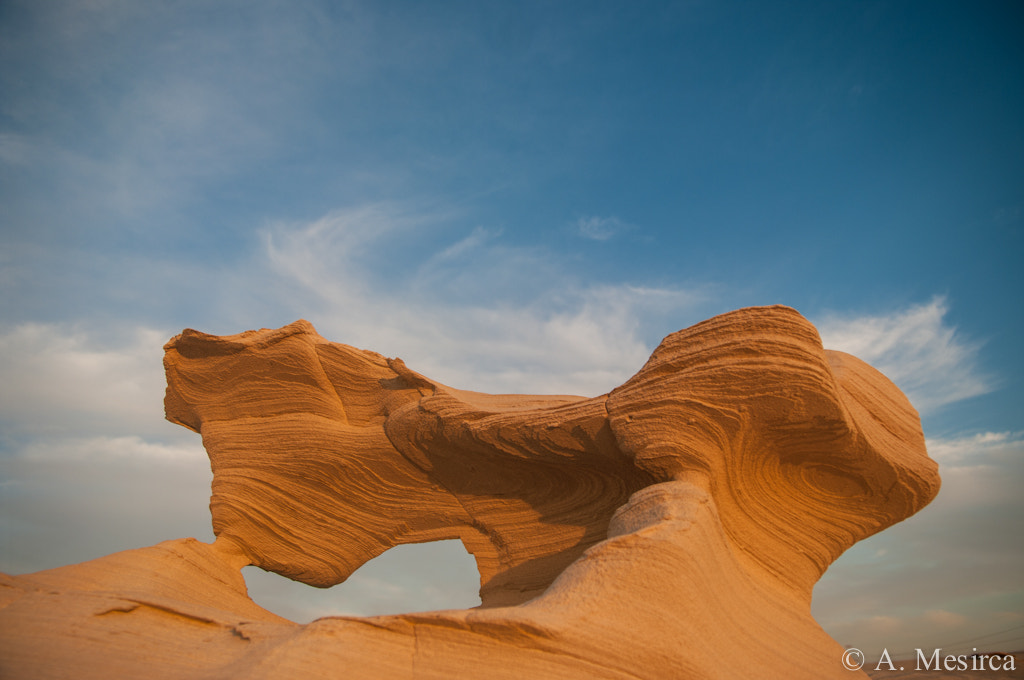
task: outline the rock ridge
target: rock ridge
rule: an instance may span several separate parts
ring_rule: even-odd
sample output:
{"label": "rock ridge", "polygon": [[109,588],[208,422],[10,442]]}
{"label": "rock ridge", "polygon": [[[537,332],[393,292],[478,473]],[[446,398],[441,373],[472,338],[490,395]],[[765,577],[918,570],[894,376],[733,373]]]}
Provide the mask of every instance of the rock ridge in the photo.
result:
{"label": "rock ridge", "polygon": [[[633,377],[600,397],[484,394],[450,388],[412,370],[400,359],[327,341],[307,322],[218,337],[187,329],[165,344],[166,418],[201,434],[213,471],[210,507],[216,543],[181,539],[68,567],[0,580],[0,672],[6,677],[101,677],[145,671],[148,677],[219,678],[323,677],[341,668],[349,678],[447,678],[486,675],[498,678],[849,678],[840,648],[809,614],[813,586],[832,562],[852,544],[917,512],[939,492],[937,466],[927,455],[917,413],[896,386],[860,359],[823,348],[815,327],[790,307],[774,306],[732,311],[667,336]],[[327,617],[302,627],[263,610],[248,599],[238,570],[248,563],[321,588],[340,583],[365,562],[397,544],[459,538],[476,560],[481,580],[481,608],[376,617]]]}

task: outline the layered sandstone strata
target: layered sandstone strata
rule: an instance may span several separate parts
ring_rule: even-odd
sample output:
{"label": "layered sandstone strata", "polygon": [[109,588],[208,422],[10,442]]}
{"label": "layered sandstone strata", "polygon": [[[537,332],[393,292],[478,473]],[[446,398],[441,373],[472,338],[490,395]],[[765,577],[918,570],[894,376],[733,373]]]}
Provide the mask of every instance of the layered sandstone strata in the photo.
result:
{"label": "layered sandstone strata", "polygon": [[[220,338],[187,329],[166,344],[167,418],[201,433],[214,473],[211,506],[216,541],[212,546],[187,539],[3,581],[0,644],[4,677],[109,677],[120,674],[175,678],[351,677],[356,678],[851,678],[841,664],[842,650],[810,617],[811,590],[829,564],[853,543],[913,514],[931,500],[940,488],[936,465],[927,456],[917,414],[901,392],[874,369],[850,355],[824,350],[813,326],[791,308],[771,307],[733,311],[667,337],[634,377],[600,397],[491,395],[453,389],[410,370],[401,360],[323,340],[307,322]],[[334,616],[300,626],[264,611],[249,600],[238,569],[250,563],[321,588],[340,583],[362,564],[397,544],[460,538],[479,566],[482,605],[477,609],[363,618]]]}

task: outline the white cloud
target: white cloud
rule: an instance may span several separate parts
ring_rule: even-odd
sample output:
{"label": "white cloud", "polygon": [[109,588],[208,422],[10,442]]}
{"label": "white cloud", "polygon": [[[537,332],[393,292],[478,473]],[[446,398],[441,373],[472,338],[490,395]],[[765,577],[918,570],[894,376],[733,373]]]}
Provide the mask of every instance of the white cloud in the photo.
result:
{"label": "white cloud", "polygon": [[1024,453],[1020,448],[1024,439],[1024,433],[1002,432],[984,432],[968,436],[953,438],[937,438],[926,441],[929,455],[945,467],[962,467],[976,465],[979,460],[989,459],[993,456],[1007,455],[1016,447],[1019,453]]}
{"label": "white cloud", "polygon": [[0,381],[5,387],[0,393],[0,414],[8,434],[72,433],[79,437],[87,434],[130,435],[165,433],[170,429],[163,421],[163,389],[162,346],[170,336],[168,332],[142,327],[130,329],[120,338],[101,337],[74,325],[23,323],[0,333]]}
{"label": "white cloud", "polygon": [[632,226],[624,222],[617,217],[613,216],[604,217],[596,216],[580,217],[575,224],[578,232],[582,237],[600,241],[604,241],[609,239],[625,230],[630,229]]}
{"label": "white cloud", "polygon": [[653,348],[644,323],[691,309],[705,297],[702,291],[583,283],[543,252],[501,244],[497,233],[479,227],[452,242],[426,246],[411,266],[401,270],[379,256],[417,236],[416,230],[435,218],[414,219],[393,207],[380,205],[333,214],[306,225],[279,225],[266,233],[266,249],[271,268],[286,283],[290,300],[306,299],[309,318],[327,338],[401,357],[415,369],[453,386],[496,392],[545,392],[599,394],[624,381],[645,362]]}
{"label": "white cloud", "polygon": [[1021,498],[1019,489],[1024,483],[1024,432],[986,432],[960,437],[927,439],[928,454],[939,463],[943,482],[940,507],[966,509],[1002,505],[1024,516],[1024,502]]}
{"label": "white cloud", "polygon": [[481,227],[476,227],[470,235],[443,250],[432,257],[429,261],[440,263],[460,259],[460,257],[478,250],[489,240],[500,235],[499,231],[491,232]]}
{"label": "white cloud", "polygon": [[937,297],[928,303],[885,315],[852,317],[833,315],[827,316],[817,324],[825,348],[840,350],[855,355],[878,369],[902,389],[921,413],[932,412],[942,406],[992,391],[990,379],[978,373],[976,362],[980,344],[963,338],[944,319],[948,309],[945,298]]}
{"label": "white cloud", "polygon": [[200,463],[207,466],[207,456],[198,436],[189,436],[187,441],[171,443],[147,441],[137,435],[116,437],[102,436],[83,438],[76,437],[52,439],[48,438],[34,439],[15,453],[18,457],[28,461],[65,461],[122,462],[133,459],[140,461],[181,462],[187,464]]}

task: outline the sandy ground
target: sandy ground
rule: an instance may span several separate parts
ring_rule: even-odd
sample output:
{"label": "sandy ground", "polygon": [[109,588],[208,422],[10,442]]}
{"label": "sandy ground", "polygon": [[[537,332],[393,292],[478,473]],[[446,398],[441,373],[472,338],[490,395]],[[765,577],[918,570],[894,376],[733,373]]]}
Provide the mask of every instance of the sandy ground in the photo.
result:
{"label": "sandy ground", "polygon": [[[939,670],[915,670],[917,660],[913,659],[894,660],[893,665],[897,668],[903,667],[902,671],[898,670],[894,671],[886,670],[887,666],[883,665],[881,670],[877,671],[865,668],[871,678],[885,678],[889,680],[983,680],[1003,680],[1024,678],[1024,651],[1013,652],[1015,671],[989,670],[986,661],[986,670],[955,670],[951,671]],[[969,667],[972,662],[967,659]],[[1006,665],[1004,663],[996,666]]]}

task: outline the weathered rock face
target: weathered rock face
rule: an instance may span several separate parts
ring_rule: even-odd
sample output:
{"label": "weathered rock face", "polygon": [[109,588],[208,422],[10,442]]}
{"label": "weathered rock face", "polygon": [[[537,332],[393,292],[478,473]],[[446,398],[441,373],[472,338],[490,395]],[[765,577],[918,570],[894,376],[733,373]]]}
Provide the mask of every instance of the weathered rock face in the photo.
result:
{"label": "weathered rock face", "polygon": [[[211,508],[217,541],[211,546],[187,539],[2,582],[10,605],[0,613],[4,677],[61,677],[70,667],[88,678],[145,668],[148,677],[271,677],[438,678],[487,676],[501,678],[850,678],[841,664],[842,650],[810,617],[811,590],[829,564],[853,543],[911,515],[930,501],[940,488],[936,465],[927,456],[917,414],[898,389],[876,371],[850,355],[823,350],[814,327],[790,308],[774,307],[735,311],[670,335],[629,382],[601,397],[490,395],[452,389],[411,371],[401,361],[323,340],[308,322],[221,338],[187,330],[166,344],[167,418],[201,433],[214,473]],[[459,537],[476,559],[481,577],[481,608],[369,618],[329,617],[301,627],[264,611],[247,599],[238,569],[249,563],[319,587],[340,583],[362,564],[394,545]]]}

